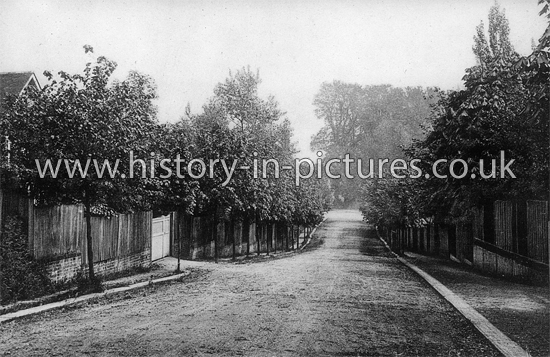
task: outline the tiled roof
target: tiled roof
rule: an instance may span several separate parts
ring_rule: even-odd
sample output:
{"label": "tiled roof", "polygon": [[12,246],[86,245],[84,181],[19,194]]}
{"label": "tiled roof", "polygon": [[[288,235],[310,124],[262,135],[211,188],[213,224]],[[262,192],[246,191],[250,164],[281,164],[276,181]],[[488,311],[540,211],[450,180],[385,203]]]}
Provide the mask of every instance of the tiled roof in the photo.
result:
{"label": "tiled roof", "polygon": [[40,89],[33,72],[5,72],[0,74],[0,100],[3,101],[7,94],[12,94],[19,95],[24,88],[28,85],[33,85]]}

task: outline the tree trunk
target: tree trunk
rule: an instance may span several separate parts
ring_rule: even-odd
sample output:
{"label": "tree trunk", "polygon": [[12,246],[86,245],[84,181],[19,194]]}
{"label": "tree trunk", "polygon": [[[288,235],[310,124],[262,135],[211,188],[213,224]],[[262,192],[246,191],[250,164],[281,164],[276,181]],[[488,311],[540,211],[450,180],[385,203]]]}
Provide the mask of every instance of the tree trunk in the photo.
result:
{"label": "tree trunk", "polygon": [[273,246],[273,251],[276,255],[277,249],[277,239],[278,237],[276,233],[277,233],[276,229],[276,225],[277,224],[273,223],[270,229],[272,238]]}
{"label": "tree trunk", "polygon": [[285,250],[288,251],[289,251],[289,233],[288,226],[286,223],[284,227],[285,228],[284,232],[285,236],[285,246],[286,246]]}
{"label": "tree trunk", "polygon": [[[2,239],[3,223],[3,215],[2,211],[3,203],[3,198],[2,183],[1,185],[2,179],[2,170],[0,167],[0,243]],[[4,269],[4,265],[2,260],[0,260],[0,283],[3,279],[2,272]],[[2,300],[3,293],[1,287],[0,289],[0,303]],[[4,155],[4,154],[0,149],[0,155]]]}
{"label": "tree trunk", "polygon": [[92,243],[91,224],[91,205],[87,191],[85,194],[85,200],[84,205],[85,203],[86,217],[86,237],[87,245],[88,267],[88,275],[89,281],[94,282],[96,279],[94,269],[93,247]]}
{"label": "tree trunk", "polygon": [[217,208],[216,211],[214,218],[214,248],[215,262],[218,263],[218,219]]}
{"label": "tree trunk", "polygon": [[291,222],[290,227],[290,250],[294,250],[294,226]]}
{"label": "tree trunk", "polygon": [[174,229],[174,237],[177,237],[178,241],[178,258],[177,269],[177,273],[180,273],[180,268],[181,258],[182,238],[181,236],[179,227],[181,226],[181,220],[184,216],[182,213],[178,212],[177,211],[176,215],[170,215],[176,219],[171,220],[175,224],[171,225]]}
{"label": "tree trunk", "polygon": [[246,218],[243,224],[243,228],[242,229],[243,235],[246,235],[247,246],[246,257],[248,257],[250,252],[250,223],[248,218]]}
{"label": "tree trunk", "polygon": [[260,225],[258,220],[256,220],[255,225],[256,223],[255,235],[256,235],[257,253],[258,257],[260,254],[260,238],[259,234],[261,234],[260,231]]}
{"label": "tree trunk", "polygon": [[232,259],[233,261],[236,259],[236,255],[235,238],[235,225],[234,221],[230,221],[231,227],[230,232],[232,236]]}
{"label": "tree trunk", "polygon": [[269,256],[270,250],[270,236],[269,231],[270,233],[269,224],[268,222],[265,226],[265,236],[266,244],[267,256]]}

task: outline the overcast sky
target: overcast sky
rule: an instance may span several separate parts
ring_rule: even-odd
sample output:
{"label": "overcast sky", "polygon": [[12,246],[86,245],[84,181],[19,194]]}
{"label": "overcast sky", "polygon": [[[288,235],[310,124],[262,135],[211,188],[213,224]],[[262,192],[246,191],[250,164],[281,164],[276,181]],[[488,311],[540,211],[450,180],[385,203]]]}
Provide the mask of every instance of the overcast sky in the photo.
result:
{"label": "overcast sky", "polygon": [[[212,94],[214,86],[226,78],[229,71],[249,66],[260,71],[262,95],[273,94],[293,124],[294,136],[303,155],[309,156],[310,137],[324,124],[314,116],[312,101],[322,82],[339,80],[367,85],[387,83],[397,86],[438,86],[444,89],[459,89],[465,68],[476,64],[471,49],[476,26],[483,20],[487,24],[488,11],[495,0],[279,1],[127,1],[119,0],[97,1],[42,1],[0,0],[0,72],[33,70],[44,84],[43,70],[80,72],[89,58],[84,53],[82,46],[86,44],[93,46],[96,55],[104,55],[118,63],[116,77],[122,78],[133,69],[153,76],[158,86],[159,121],[177,121],[183,114],[188,101],[196,114]],[[510,22],[512,42],[520,54],[529,54],[532,37],[537,41],[546,27],[545,19],[538,16],[537,0],[500,0]]]}

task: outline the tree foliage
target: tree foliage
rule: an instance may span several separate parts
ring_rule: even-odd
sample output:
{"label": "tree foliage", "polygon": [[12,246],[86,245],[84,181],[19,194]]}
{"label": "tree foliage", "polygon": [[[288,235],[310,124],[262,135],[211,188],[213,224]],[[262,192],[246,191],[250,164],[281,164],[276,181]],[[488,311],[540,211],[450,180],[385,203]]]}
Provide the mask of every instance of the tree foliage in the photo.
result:
{"label": "tree foliage", "polygon": [[[147,157],[152,150],[151,134],[157,125],[156,108],[153,101],[156,97],[156,88],[151,78],[137,72],[130,72],[124,81],[110,80],[116,68],[116,63],[100,55],[94,62],[87,63],[82,74],[71,75],[61,70],[55,78],[49,71],[44,72],[49,82],[40,90],[29,90],[17,97],[12,97],[3,114],[2,133],[11,140],[10,163],[4,166],[6,183],[32,197],[41,205],[81,202],[86,206],[89,277],[94,278],[90,215],[93,209],[99,207],[121,211],[150,208],[151,192],[148,182],[130,179],[129,165],[130,151],[137,157]],[[66,166],[59,170],[56,178],[52,175],[41,177],[39,166],[44,167],[49,159],[54,167],[59,163]],[[102,173],[95,169],[94,158],[100,167],[107,161],[113,165],[118,161],[117,174],[111,177],[106,168]],[[86,52],[92,52],[91,48],[85,46]]]}
{"label": "tree foliage", "polygon": [[[292,142],[292,129],[288,120],[272,96],[265,99],[258,97],[258,87],[261,82],[258,72],[254,73],[248,67],[237,71],[215,87],[213,96],[203,107],[203,114],[189,114],[187,118],[183,118],[180,124],[188,128],[194,157],[202,158],[205,162],[224,159],[228,166],[235,160],[239,166],[249,166],[248,170],[236,169],[231,180],[227,182],[227,174],[219,162],[213,168],[214,178],[204,177],[198,180],[200,187],[200,194],[194,214],[209,214],[221,212],[222,216],[237,219],[256,219],[261,221],[300,222],[300,224],[312,224],[320,218],[327,207],[319,202],[320,195],[312,191],[310,181],[304,181],[304,187],[294,187],[294,175],[280,168],[285,165],[293,165],[296,150]],[[264,172],[263,161],[276,161],[279,169],[279,178],[275,177],[275,163],[268,163],[265,168],[265,177],[261,174]],[[259,169],[255,178],[254,165]],[[300,196],[305,191],[312,194]]]}
{"label": "tree foliage", "polygon": [[[433,216],[441,220],[453,219],[465,214],[471,207],[489,204],[498,199],[544,199],[548,180],[548,121],[547,80],[548,68],[544,61],[546,56],[543,41],[548,41],[544,35],[531,56],[522,57],[515,52],[509,38],[510,29],[504,12],[497,3],[490,9],[488,33],[485,33],[483,23],[476,28],[473,51],[478,63],[467,70],[463,78],[465,90],[443,92],[430,114],[431,124],[424,139],[417,140],[405,151],[410,159],[421,159],[420,169],[431,176],[410,181],[410,185],[399,185],[389,179],[378,183],[372,188],[376,191],[387,190],[387,197],[371,192],[365,193],[365,212],[376,221],[386,223],[390,221],[402,223],[416,218]],[[454,178],[449,174],[452,160],[462,160],[467,163],[470,172],[463,178]],[[434,163],[442,158],[448,161],[438,166],[440,173],[448,175],[444,180],[431,175]],[[509,159],[514,159],[512,169],[516,179],[510,175],[500,176]],[[505,154],[506,160],[500,161],[501,151]],[[480,164],[484,160],[483,173]],[[491,176],[491,168],[496,172]]]}

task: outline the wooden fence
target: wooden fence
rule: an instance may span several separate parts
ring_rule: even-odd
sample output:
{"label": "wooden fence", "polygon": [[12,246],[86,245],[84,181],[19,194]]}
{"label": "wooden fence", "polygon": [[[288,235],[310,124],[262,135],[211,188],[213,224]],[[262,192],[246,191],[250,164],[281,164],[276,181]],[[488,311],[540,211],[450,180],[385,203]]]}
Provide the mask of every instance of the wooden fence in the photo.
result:
{"label": "wooden fence", "polygon": [[[83,205],[62,205],[58,206],[32,209],[32,218],[29,222],[29,248],[34,257],[38,259],[51,259],[81,253],[83,263],[87,262],[86,223]],[[150,247],[151,233],[152,211],[127,214],[119,214],[109,217],[92,216],[91,223],[92,243],[94,262],[98,262],[123,257],[141,252]]]}
{"label": "wooden fence", "polygon": [[[494,239],[494,244],[503,249],[509,251],[516,251],[516,244],[514,244],[514,234],[512,233],[513,207],[513,203],[508,201],[496,201],[494,204],[494,226],[495,230]],[[476,238],[481,239],[481,236]]]}
{"label": "wooden fence", "polygon": [[496,201],[494,207],[495,237],[493,242],[489,239],[478,238],[493,244],[499,248],[512,253],[518,254],[543,263],[548,263],[548,206],[546,201],[528,201],[524,202]]}
{"label": "wooden fence", "polygon": [[198,259],[232,257],[253,254],[268,253],[293,250],[298,248],[299,243],[304,243],[308,235],[309,227],[273,222],[263,222],[259,224],[250,220],[238,221],[223,221],[216,222],[212,216],[206,216],[196,217],[174,213],[172,228],[173,233],[171,255],[187,259]]}
{"label": "wooden fence", "polygon": [[382,227],[379,231],[388,242],[393,251],[400,252],[407,250],[425,253],[436,254],[466,263],[500,275],[520,276],[533,275],[540,281],[541,274],[548,274],[548,205],[546,201],[496,201],[493,205],[481,208],[473,209],[470,214],[453,224],[444,225],[440,224],[435,225],[425,223],[414,226],[402,227]]}
{"label": "wooden fence", "polygon": [[[87,262],[86,233],[86,223],[83,205],[64,205],[48,207],[35,207],[31,200],[20,195],[0,190],[0,224],[9,216],[18,216],[26,223],[24,228],[28,228],[29,252],[35,259],[53,260],[69,256],[81,254],[83,263]],[[151,237],[152,211],[127,214],[120,214],[109,217],[94,216],[91,218],[92,244],[94,255],[94,262],[104,261],[142,252],[150,247]]]}
{"label": "wooden fence", "polygon": [[[181,250],[180,257],[188,259],[223,257],[274,252],[286,250],[297,249],[300,240],[304,243],[308,234],[308,227],[271,222],[256,223],[252,221],[222,221],[215,223],[214,217],[209,216],[195,217],[174,212],[171,221],[171,255],[176,257]],[[82,264],[87,263],[86,223],[83,204],[47,207],[35,207],[30,199],[4,191],[1,197],[2,214],[0,219],[10,215],[17,215],[25,221],[28,228],[29,253],[35,258],[50,261],[57,260],[72,256],[81,255]],[[92,217],[91,222],[93,242],[94,262],[101,262],[142,252],[151,246],[152,212],[137,212],[130,214],[120,214],[109,217]]]}
{"label": "wooden fence", "polygon": [[85,240],[86,230],[83,209],[82,205],[64,205],[44,208],[32,208],[32,219],[29,220],[29,251],[36,259],[48,259],[52,260],[56,258],[81,253],[83,247],[86,251],[86,246],[82,244]]}
{"label": "wooden fence", "polygon": [[[129,214],[120,214],[110,217],[92,217],[91,221],[93,244],[94,262],[103,261],[117,258],[139,253],[144,251],[150,247],[151,239],[152,211],[145,212],[137,212]],[[86,240],[82,239],[82,245],[83,261],[87,262],[87,251],[83,248],[86,244]]]}
{"label": "wooden fence", "polygon": [[[264,253],[268,254],[297,249],[305,243],[310,233],[310,227],[291,225],[278,222],[262,222],[258,224],[252,220],[236,221],[218,221],[210,216],[196,217],[171,212],[170,217],[170,240],[169,253],[163,249],[162,256],[167,253],[172,256],[188,259],[203,259],[231,257]],[[43,261],[52,281],[61,282],[73,279],[82,271],[85,275],[88,258],[87,250],[85,210],[83,204],[53,206],[49,207],[36,207],[31,199],[0,190],[0,225],[9,216],[17,216],[23,220],[28,239],[28,250],[33,257]],[[149,266],[154,252],[158,253],[152,246],[152,235],[153,215],[151,211],[128,214],[119,214],[108,217],[92,216],[91,224],[92,245],[96,274],[102,276],[136,267]]]}
{"label": "wooden fence", "polygon": [[526,235],[527,240],[526,243],[526,255],[535,260],[542,262],[548,262],[548,239],[549,241],[548,232],[548,202],[544,201],[527,201],[527,220],[529,223],[529,229]]}

